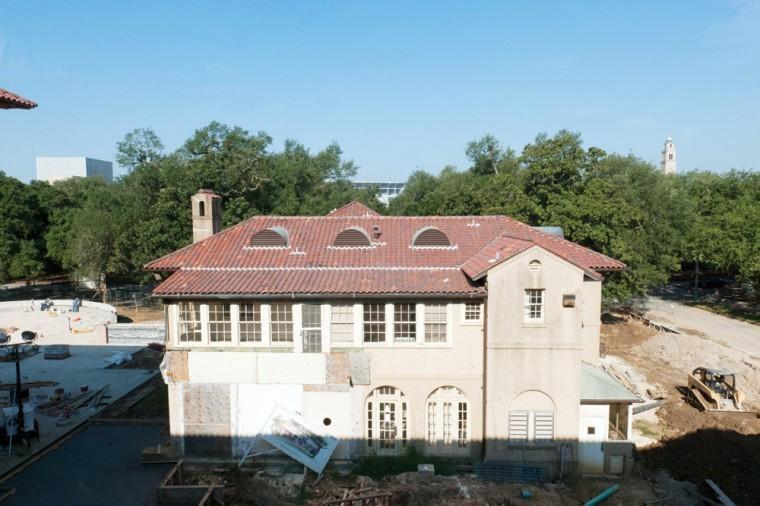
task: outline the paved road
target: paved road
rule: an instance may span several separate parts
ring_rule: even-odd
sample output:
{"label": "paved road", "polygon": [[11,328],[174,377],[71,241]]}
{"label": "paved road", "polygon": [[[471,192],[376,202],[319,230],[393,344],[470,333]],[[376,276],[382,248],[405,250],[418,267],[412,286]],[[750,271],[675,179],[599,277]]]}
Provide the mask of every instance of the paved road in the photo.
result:
{"label": "paved road", "polygon": [[93,424],[1,485],[16,488],[16,493],[5,501],[2,505],[45,506],[89,506],[154,505],[155,487],[170,468],[170,464],[140,465],[140,455],[142,448],[163,442],[166,438],[160,434],[161,426]]}
{"label": "paved road", "polygon": [[647,314],[650,319],[670,323],[686,333],[696,334],[748,355],[749,359],[760,361],[760,326],[723,316],[701,309],[684,305],[676,302],[655,297],[649,297]]}

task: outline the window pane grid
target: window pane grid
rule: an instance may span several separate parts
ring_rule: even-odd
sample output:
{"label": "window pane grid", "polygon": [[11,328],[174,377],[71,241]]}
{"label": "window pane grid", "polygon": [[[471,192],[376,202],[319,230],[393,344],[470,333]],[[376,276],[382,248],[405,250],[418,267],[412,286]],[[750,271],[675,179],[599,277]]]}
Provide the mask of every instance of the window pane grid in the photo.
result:
{"label": "window pane grid", "polygon": [[541,321],[543,318],[543,313],[544,291],[543,289],[525,289],[524,308],[524,316],[527,321]]}
{"label": "window pane grid", "polygon": [[275,303],[271,305],[271,341],[274,343],[288,343],[293,342],[293,332],[292,305],[289,303]]}
{"label": "window pane grid", "polygon": [[465,321],[479,321],[481,318],[481,303],[476,303],[467,302],[465,305]]}
{"label": "window pane grid", "polygon": [[348,343],[353,342],[353,304],[340,304],[331,306],[331,339],[333,342]]}
{"label": "window pane grid", "polygon": [[209,340],[212,342],[231,342],[232,336],[232,331],[230,309],[230,304],[214,303],[209,303],[208,307],[209,311]]}
{"label": "window pane grid", "polygon": [[425,306],[425,342],[430,343],[445,343],[447,332],[447,306],[444,304],[430,304]]}
{"label": "window pane grid", "polygon": [[259,342],[262,340],[261,327],[261,308],[259,304],[247,303],[239,304],[239,338],[241,342]]}
{"label": "window pane grid", "polygon": [[412,303],[399,303],[394,305],[394,341],[399,342],[416,342],[416,304]]}
{"label": "window pane grid", "polygon": [[193,302],[181,302],[179,305],[179,342],[198,342],[202,341],[200,305]]}
{"label": "window pane grid", "polygon": [[467,425],[468,421],[467,416],[467,403],[463,402],[458,402],[458,424],[457,447],[463,448],[467,446],[468,436],[467,432],[468,428]]}
{"label": "window pane grid", "polygon": [[364,304],[363,313],[363,332],[364,342],[385,342],[385,308],[384,304],[378,303],[370,303]]}

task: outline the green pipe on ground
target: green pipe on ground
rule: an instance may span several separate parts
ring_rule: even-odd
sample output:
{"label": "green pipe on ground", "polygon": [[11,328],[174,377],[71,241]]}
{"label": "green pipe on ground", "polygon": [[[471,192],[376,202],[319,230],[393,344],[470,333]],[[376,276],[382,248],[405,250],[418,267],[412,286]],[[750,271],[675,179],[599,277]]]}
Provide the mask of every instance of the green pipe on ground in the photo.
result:
{"label": "green pipe on ground", "polygon": [[621,487],[616,484],[610,487],[595,497],[584,503],[584,506],[594,506],[602,502],[614,494]]}

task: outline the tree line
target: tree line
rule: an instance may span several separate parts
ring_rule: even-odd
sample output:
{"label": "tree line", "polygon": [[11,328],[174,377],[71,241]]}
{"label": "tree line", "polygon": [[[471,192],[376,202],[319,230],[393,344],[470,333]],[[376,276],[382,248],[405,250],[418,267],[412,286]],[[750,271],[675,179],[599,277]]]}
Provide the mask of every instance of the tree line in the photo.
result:
{"label": "tree line", "polygon": [[27,279],[48,273],[65,272],[97,282],[100,293],[104,295],[108,280],[118,277],[147,282],[143,264],[192,242],[189,198],[200,188],[211,188],[223,197],[223,227],[258,214],[323,215],[351,200],[359,200],[382,213],[394,215],[460,215],[505,214],[530,224],[561,226],[567,238],[627,263],[630,270],[612,275],[605,284],[606,300],[625,300],[665,282],[685,265],[696,264],[730,274],[757,292],[760,286],[760,175],[753,172],[696,172],[666,177],[650,164],[631,155],[609,154],[597,147],[585,148],[580,135],[562,130],[553,136],[540,134],[518,154],[488,134],[465,147],[470,166],[462,170],[447,166],[437,176],[420,170],[411,175],[403,192],[386,207],[377,200],[377,190],[355,190],[349,181],[358,171],[354,163],[343,159],[339,145],[332,144],[314,154],[298,142],[288,139],[281,150],[273,150],[271,136],[213,122],[197,131],[176,151],[167,153],[159,138],[149,128],[132,131],[117,146],[117,161],[128,172],[111,184],[96,178],[76,178],[50,184],[38,181],[26,184],[0,173],[0,281]]}

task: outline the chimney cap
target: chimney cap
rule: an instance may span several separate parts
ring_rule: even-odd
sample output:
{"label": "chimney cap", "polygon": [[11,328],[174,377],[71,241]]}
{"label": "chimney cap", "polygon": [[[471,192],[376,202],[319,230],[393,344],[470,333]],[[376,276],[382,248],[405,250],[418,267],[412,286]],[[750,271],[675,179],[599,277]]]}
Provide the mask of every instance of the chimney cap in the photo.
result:
{"label": "chimney cap", "polygon": [[209,195],[213,197],[220,197],[220,196],[210,189],[203,189],[203,188],[198,190],[197,195],[200,194],[204,194]]}

